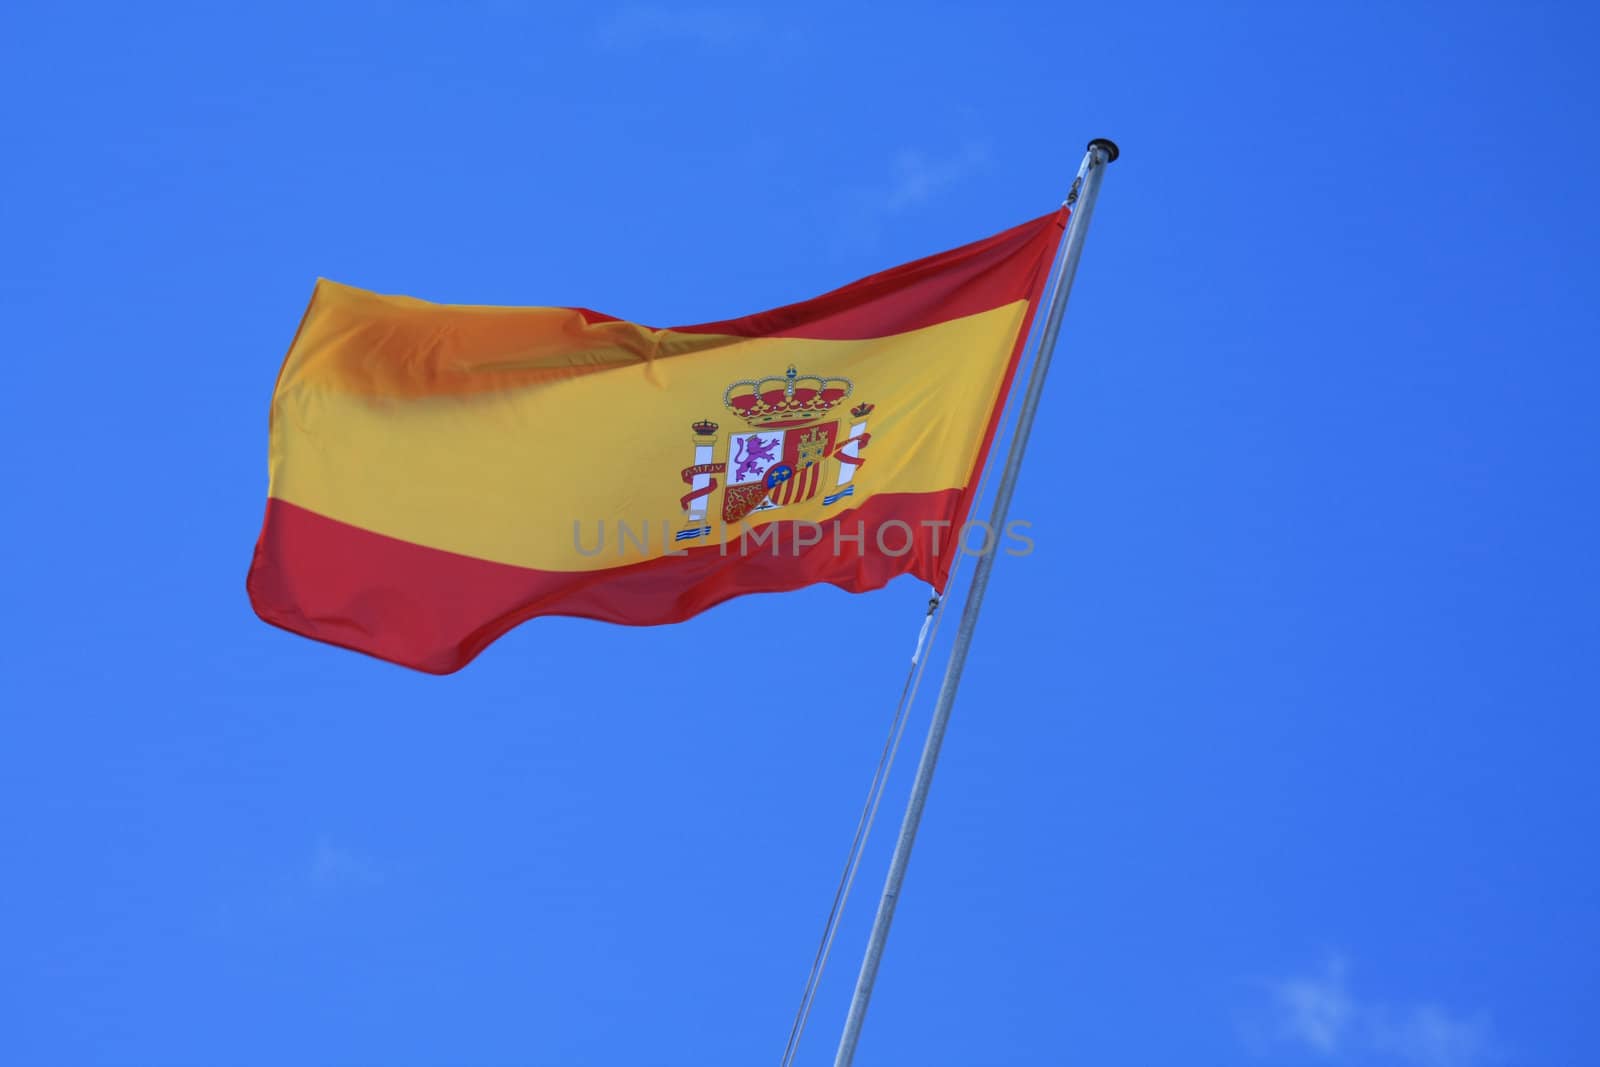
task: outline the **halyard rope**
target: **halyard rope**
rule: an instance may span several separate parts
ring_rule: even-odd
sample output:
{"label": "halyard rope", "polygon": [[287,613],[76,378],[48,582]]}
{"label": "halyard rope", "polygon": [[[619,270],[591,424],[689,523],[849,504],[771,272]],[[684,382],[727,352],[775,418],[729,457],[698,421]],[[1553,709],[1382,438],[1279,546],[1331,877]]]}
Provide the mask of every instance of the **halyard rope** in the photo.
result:
{"label": "halyard rope", "polygon": [[[914,703],[927,661],[924,654],[936,638],[946,600],[936,589],[932,589],[927,609],[886,742],[871,783],[833,902],[827,918],[780,1066],[793,1067],[803,1033],[821,981],[841,919],[897,753],[903,736],[909,709]],[[946,580],[946,590],[952,588],[961,563],[961,532],[957,530],[951,548],[957,554]],[[986,463],[972,499],[974,505],[982,499],[989,471]]]}
{"label": "halyard rope", "polygon": [[866,799],[800,1003],[781,1063],[783,1067],[792,1067],[829,956],[843,910],[858,870],[865,843],[870,833],[907,721],[907,712],[914,701],[926,661],[922,654],[937,632],[938,622],[943,613],[944,599],[935,592],[931,597],[896,711]]}

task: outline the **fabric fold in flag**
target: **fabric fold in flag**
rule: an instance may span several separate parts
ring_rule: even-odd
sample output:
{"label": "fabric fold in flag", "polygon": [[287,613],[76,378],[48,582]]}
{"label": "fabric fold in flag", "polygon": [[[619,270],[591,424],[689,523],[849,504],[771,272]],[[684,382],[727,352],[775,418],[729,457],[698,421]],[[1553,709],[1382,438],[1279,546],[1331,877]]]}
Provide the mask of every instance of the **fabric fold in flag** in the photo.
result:
{"label": "fabric fold in flag", "polygon": [[1067,217],[1064,209],[969,245],[890,269],[811,300],[737,319],[662,330],[585,309],[440,305],[318,281],[271,399],[267,512],[246,583],[251,603],[262,620],[302,635],[434,674],[457,671],[507,630],[530,618],[558,614],[640,626],[681,621],[734,596],[826,583],[861,593],[908,573],[942,589]]}

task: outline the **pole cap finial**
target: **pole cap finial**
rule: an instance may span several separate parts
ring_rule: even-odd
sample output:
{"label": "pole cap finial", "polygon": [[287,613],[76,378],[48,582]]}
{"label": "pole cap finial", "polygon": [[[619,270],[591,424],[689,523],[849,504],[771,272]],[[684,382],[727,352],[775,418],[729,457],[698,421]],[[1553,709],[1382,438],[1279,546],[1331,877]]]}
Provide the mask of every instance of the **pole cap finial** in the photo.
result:
{"label": "pole cap finial", "polygon": [[1092,151],[1099,147],[1107,152],[1107,162],[1113,162],[1118,159],[1120,152],[1115,142],[1105,138],[1096,138],[1087,144],[1087,150]]}

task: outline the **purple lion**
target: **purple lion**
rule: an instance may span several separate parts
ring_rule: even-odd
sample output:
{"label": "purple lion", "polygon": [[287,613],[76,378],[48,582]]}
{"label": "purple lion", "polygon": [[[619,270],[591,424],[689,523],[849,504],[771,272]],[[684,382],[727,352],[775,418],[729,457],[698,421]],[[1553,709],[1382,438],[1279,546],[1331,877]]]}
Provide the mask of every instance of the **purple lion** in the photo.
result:
{"label": "purple lion", "polygon": [[766,471],[771,461],[776,458],[776,452],[781,440],[762,441],[759,437],[747,436],[739,439],[735,457],[736,469],[733,481],[742,482],[749,476],[758,476]]}

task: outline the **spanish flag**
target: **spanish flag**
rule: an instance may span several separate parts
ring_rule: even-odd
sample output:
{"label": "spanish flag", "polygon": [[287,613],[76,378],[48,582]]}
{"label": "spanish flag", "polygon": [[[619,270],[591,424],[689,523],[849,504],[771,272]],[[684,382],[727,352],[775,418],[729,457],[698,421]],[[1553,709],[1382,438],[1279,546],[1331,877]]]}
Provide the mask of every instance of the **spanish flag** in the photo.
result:
{"label": "spanish flag", "polygon": [[942,590],[1065,222],[1064,209],[975,243],[897,267],[802,303],[722,322],[658,330],[581,308],[440,305],[319,281],[278,377],[271,404],[268,503],[246,586],[261,619],[295,633],[434,674],[457,671],[512,626],[541,615],[564,615],[635,625],[676,623],[742,593],[787,591],[823,581],[859,593],[910,573]]}

